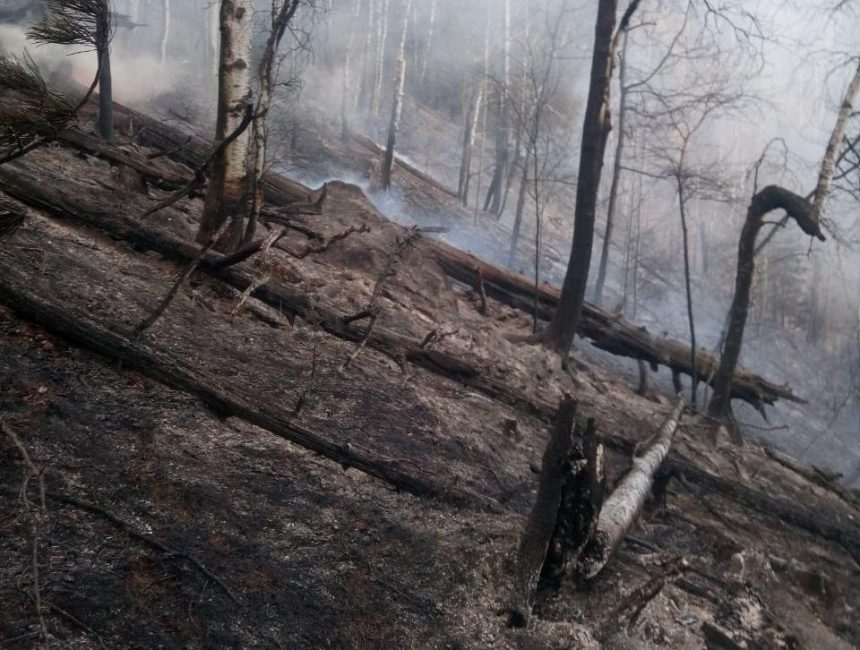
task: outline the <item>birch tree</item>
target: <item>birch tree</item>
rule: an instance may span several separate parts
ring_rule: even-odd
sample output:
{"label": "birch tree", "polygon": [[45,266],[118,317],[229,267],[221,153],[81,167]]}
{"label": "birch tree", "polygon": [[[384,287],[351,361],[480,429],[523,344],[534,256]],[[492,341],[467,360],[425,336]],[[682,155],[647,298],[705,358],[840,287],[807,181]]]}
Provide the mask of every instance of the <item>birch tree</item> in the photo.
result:
{"label": "birch tree", "polygon": [[[252,10],[251,0],[222,0],[220,11],[221,38],[219,64],[218,108],[216,126],[216,143],[224,141],[239,129],[252,98],[250,67]],[[251,134],[245,130],[234,137],[215,160],[197,238],[198,243],[207,244],[223,223],[230,219],[230,225],[218,248],[225,252],[232,252],[240,243],[244,235],[248,193],[247,161]]]}
{"label": "birch tree", "polygon": [[406,68],[405,50],[412,4],[412,0],[405,0],[403,7],[403,22],[397,58],[395,64],[394,90],[391,114],[382,171],[382,185],[385,190],[391,189],[391,177],[395,155],[396,140],[402,111]]}

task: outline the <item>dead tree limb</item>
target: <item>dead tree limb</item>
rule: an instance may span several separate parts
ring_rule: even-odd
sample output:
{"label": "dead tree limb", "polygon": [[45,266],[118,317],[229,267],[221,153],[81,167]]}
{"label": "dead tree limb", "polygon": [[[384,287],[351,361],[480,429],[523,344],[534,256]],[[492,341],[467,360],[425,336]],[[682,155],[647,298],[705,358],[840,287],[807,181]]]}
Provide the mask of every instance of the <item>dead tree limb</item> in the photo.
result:
{"label": "dead tree limb", "polygon": [[[4,433],[12,442],[21,456],[26,469],[20,490],[16,496],[22,501],[30,516],[31,530],[31,564],[33,587],[32,599],[34,604],[41,634],[44,642],[47,643],[49,637],[47,628],[44,618],[44,609],[41,588],[39,549],[41,538],[41,530],[46,510],[46,491],[43,473],[34,464],[25,446],[15,431],[4,421],[0,418],[0,432]],[[39,503],[35,508],[29,501],[28,486],[31,479],[36,479],[39,489]]]}
{"label": "dead tree limb", "polygon": [[205,185],[207,181],[208,171],[213,162],[219,157],[230,144],[240,137],[252,122],[254,115],[253,106],[248,104],[242,119],[234,131],[216,145],[202,163],[194,171],[193,177],[186,185],[170,196],[145,212],[140,218],[144,218],[174,204],[195,190]]}
{"label": "dead tree limb", "polygon": [[554,429],[543,455],[536,500],[523,532],[519,546],[508,608],[508,627],[525,627],[531,614],[541,573],[556,526],[557,517],[562,496],[562,487],[565,476],[570,470],[569,458],[577,405],[569,395],[565,395],[560,405]]}
{"label": "dead tree limb", "polygon": [[628,629],[635,624],[642,611],[662,590],[668,581],[682,574],[687,568],[687,564],[684,558],[680,556],[666,562],[655,575],[623,597],[617,606],[612,609],[605,617],[600,626],[608,631],[616,632],[619,625],[623,625]]}
{"label": "dead tree limb", "polygon": [[395,274],[395,265],[399,261],[404,250],[414,242],[418,235],[417,227],[412,227],[403,238],[398,238],[396,248],[388,255],[386,263],[375,284],[370,298],[365,309],[355,316],[344,319],[344,323],[356,321],[367,316],[370,320],[366,332],[348,359],[344,362],[339,371],[344,372],[365,346],[372,335],[379,313],[377,303],[386,281]]}
{"label": "dead tree limb", "polygon": [[208,243],[201,247],[200,251],[194,259],[189,263],[185,267],[176,280],[166,296],[151,314],[137,325],[132,332],[132,336],[138,336],[155,323],[165,311],[176,296],[185,282],[194,272],[207,254],[226,230],[227,224],[225,223],[213,234]]}
{"label": "dead tree limb", "polygon": [[766,446],[762,448],[765,455],[806,480],[832,493],[852,507],[860,509],[860,500],[849,491],[838,484],[839,476],[831,476],[814,466],[807,467],[781,452]]}
{"label": "dead tree limb", "polygon": [[62,143],[118,165],[122,165],[130,168],[137,172],[148,182],[157,187],[167,190],[175,190],[186,186],[189,180],[185,175],[178,174],[154,165],[149,162],[109,144],[100,139],[75,129],[67,129],[59,133],[57,139]]}
{"label": "dead tree limb", "polygon": [[[583,307],[578,333],[582,336],[590,339],[595,346],[616,355],[644,361],[654,366],[663,365],[678,372],[692,376],[690,345],[682,341],[658,336],[599,307],[586,302]],[[532,281],[519,274],[497,267],[441,241],[423,238],[415,244],[419,252],[435,260],[448,276],[471,287],[474,283],[476,269],[480,269],[488,297],[530,314],[534,311],[535,286]],[[744,400],[758,408],[763,404],[772,404],[781,399],[804,403],[788,386],[777,384],[737,366],[732,385],[732,397]],[[550,318],[560,299],[560,290],[545,283],[538,286],[539,318],[546,320]],[[697,354],[696,371],[700,382],[707,382],[720,361],[714,355],[702,350]]]}
{"label": "dead tree limb", "polygon": [[167,556],[177,558],[186,562],[221,589],[235,604],[238,600],[223,580],[212,572],[201,562],[189,553],[171,548],[149,535],[138,530],[133,526],[107,510],[95,504],[67,495],[52,493],[47,493],[48,498],[59,503],[75,507],[81,510],[100,516],[133,538],[161,552]]}
{"label": "dead tree limb", "polygon": [[684,406],[684,399],[680,397],[661,427],[652,445],[642,456],[634,458],[632,468],[616,488],[603,505],[594,535],[583,555],[579,565],[579,572],[587,579],[592,579],[601,571],[639,513],[650,491],[654,476],[669,452]]}
{"label": "dead tree limb", "polygon": [[5,264],[0,277],[0,301],[20,314],[73,343],[96,352],[136,370],[162,384],[195,396],[218,412],[236,416],[277,436],[331,459],[345,468],[354,468],[415,496],[433,498],[462,507],[497,508],[496,500],[465,489],[441,484],[433,477],[419,470],[407,472],[391,459],[353,444],[343,445],[320,433],[301,426],[272,408],[252,402],[250,398],[224,389],[213,378],[177,363],[167,352],[140,339],[132,339],[94,321],[75,307],[62,304],[32,291],[27,276]]}

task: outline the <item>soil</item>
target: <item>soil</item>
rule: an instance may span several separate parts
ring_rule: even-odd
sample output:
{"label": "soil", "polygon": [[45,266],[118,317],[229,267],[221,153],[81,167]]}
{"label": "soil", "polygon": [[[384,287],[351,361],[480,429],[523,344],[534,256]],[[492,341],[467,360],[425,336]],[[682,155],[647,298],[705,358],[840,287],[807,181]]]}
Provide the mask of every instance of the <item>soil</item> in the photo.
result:
{"label": "soil", "polygon": [[[533,498],[538,467],[551,425],[537,413],[367,345],[344,369],[357,344],[328,334],[310,314],[302,319],[253,298],[235,315],[239,291],[214,275],[199,271],[154,326],[137,339],[141,348],[269,414],[315,431],[329,441],[365,451],[406,472],[484,497],[493,507],[465,506],[399,493],[386,483],[302,448],[266,430],[220,412],[114,358],[73,346],[48,322],[30,322],[8,306],[0,308],[0,417],[7,433],[0,440],[0,648],[78,648],[670,648],[848,648],[860,646],[860,549],[824,539],[683,477],[670,479],[666,500],[650,506],[605,570],[588,585],[568,580],[524,630],[506,629],[504,611],[517,544]],[[562,373],[558,359],[544,349],[510,341],[531,328],[529,316],[490,300],[485,317],[473,289],[449,282],[436,264],[411,245],[394,254],[409,231],[384,217],[355,185],[333,181],[321,215],[300,218],[325,239],[364,224],[370,231],[352,234],[323,252],[298,258],[309,238],[292,231],[265,260],[255,257],[239,265],[240,271],[294,288],[319,308],[348,316],[366,308],[378,285],[378,326],[420,343],[433,331],[443,335],[435,348],[464,359],[529,403],[557,403],[565,392],[577,399],[581,415],[595,418],[599,432],[634,445],[648,440],[671,408],[668,394],[637,395],[631,378],[582,345],[575,374]],[[70,209],[65,213],[0,194],[2,202],[27,214],[27,223],[0,250],[0,282],[26,282],[29,292],[123,336],[152,311],[171,286],[183,265],[74,214],[87,208],[129,224],[167,194],[128,183],[128,170],[65,146],[51,146],[5,167],[0,172],[60,193]],[[701,470],[828,517],[856,535],[860,511],[854,503],[772,461],[756,444],[734,447],[694,417],[686,417],[673,452]],[[191,242],[203,201],[195,196],[146,218],[146,227]],[[680,556],[689,567],[641,608],[615,610],[625,596]],[[21,441],[45,482],[48,498],[42,512],[37,486],[8,430]],[[607,456],[610,486],[626,471],[631,460],[615,446]],[[34,560],[46,636],[36,614]],[[138,157],[154,151],[129,143],[120,148]],[[180,162],[160,159],[151,163],[187,172]],[[379,283],[387,265],[395,271]]]}

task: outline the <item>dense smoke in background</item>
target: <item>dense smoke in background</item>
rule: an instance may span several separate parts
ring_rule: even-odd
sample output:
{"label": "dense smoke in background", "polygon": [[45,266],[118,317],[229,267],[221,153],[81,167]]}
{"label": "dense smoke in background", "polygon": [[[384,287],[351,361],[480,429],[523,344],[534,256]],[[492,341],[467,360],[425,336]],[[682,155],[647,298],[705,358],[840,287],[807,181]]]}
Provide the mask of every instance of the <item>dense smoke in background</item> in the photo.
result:
{"label": "dense smoke in background", "polygon": [[[604,304],[657,332],[688,338],[677,194],[673,179],[681,172],[687,187],[696,325],[702,348],[717,348],[731,296],[739,231],[754,184],[778,183],[804,195],[811,189],[857,49],[858,13],[817,3],[768,0],[710,3],[664,0],[641,3],[624,55],[631,90],[627,136]],[[506,265],[521,176],[511,172],[505,207],[497,223],[483,216],[483,203],[495,171],[499,121],[506,115],[511,169],[515,169],[514,124],[532,124],[529,103],[540,94],[546,105],[534,143],[540,170],[529,179],[514,269],[532,274],[537,216],[541,221],[541,278],[558,282],[566,264],[571,232],[579,133],[590,62],[595,3],[569,0],[426,0],[411,3],[406,40],[406,99],[397,156],[457,191],[465,131],[475,125],[468,208],[482,218],[450,227],[448,241]],[[860,224],[857,201],[836,190],[826,210],[830,241],[813,245],[796,228],[784,227],[760,256],[749,329],[741,361],[750,370],[788,382],[810,405],[777,405],[762,433],[811,462],[828,463],[854,482],[860,480],[860,359],[858,291],[860,284]],[[375,171],[327,156],[327,142],[337,140],[345,129],[383,143],[388,122],[405,1],[390,0],[310,0],[302,6],[283,54],[278,102],[272,114],[271,163],[312,185],[337,176],[361,185],[389,217],[407,223],[438,224],[443,217],[406,201],[398,187],[388,194],[377,191]],[[207,135],[213,125],[218,40],[217,3],[206,0],[116,0],[117,34],[113,46],[115,98]],[[0,46],[16,52],[25,47],[24,31],[39,2],[5,0],[0,7]],[[71,63],[75,80],[87,84],[97,64],[93,54],[27,46],[45,70],[67,71]],[[259,49],[263,44],[268,5],[258,0]],[[603,197],[609,196],[612,154],[605,161]],[[742,422],[760,424],[759,416],[741,407],[736,414]],[[689,138],[683,161],[679,163],[680,141]],[[483,97],[483,109],[472,116],[477,97]],[[613,83],[613,102],[619,102],[617,78]],[[607,206],[600,204],[599,235]]]}

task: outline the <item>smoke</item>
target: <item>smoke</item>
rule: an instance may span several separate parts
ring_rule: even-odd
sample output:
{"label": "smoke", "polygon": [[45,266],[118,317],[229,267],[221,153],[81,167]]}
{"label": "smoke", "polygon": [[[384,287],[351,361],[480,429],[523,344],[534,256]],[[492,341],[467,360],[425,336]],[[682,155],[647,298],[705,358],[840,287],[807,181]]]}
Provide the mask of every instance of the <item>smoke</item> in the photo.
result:
{"label": "smoke", "polygon": [[[114,47],[111,58],[114,99],[119,102],[133,105],[143,108],[151,108],[155,99],[160,95],[175,89],[186,73],[183,69],[183,62],[171,60],[161,62],[155,54],[134,52],[121,47]],[[78,46],[40,45],[28,41],[25,30],[17,26],[0,25],[0,42],[4,51],[14,54],[26,52],[35,60],[46,79],[62,81],[70,79],[82,86],[88,87],[96,74],[97,62],[95,53],[84,51]]]}
{"label": "smoke", "polygon": [[[497,221],[480,215],[496,163],[499,88],[507,75],[510,109],[517,120],[539,88],[552,87],[540,127],[541,279],[559,283],[565,271],[572,229],[582,109],[587,92],[595,3],[572,0],[509,0],[511,20],[505,32],[505,0],[429,0],[413,3],[406,49],[406,95],[397,156],[456,192],[468,112],[479,89],[487,99],[476,122],[468,208],[459,211],[439,207],[407,187],[380,193],[365,150],[340,140],[344,119],[352,133],[383,143],[389,119],[395,60],[405,4],[399,0],[318,0],[303,5],[284,43],[279,94],[270,116],[270,149],[277,168],[313,187],[336,177],[359,185],[385,215],[405,225],[444,226],[444,240],[500,264],[506,264],[520,184],[522,156],[513,155],[507,208]],[[624,160],[606,293],[607,306],[621,305],[626,316],[658,333],[685,339],[689,336],[684,292],[681,234],[676,189],[663,175],[678,159],[678,134],[656,117],[643,117],[659,93],[690,103],[680,125],[694,123],[704,90],[738,96],[707,119],[689,140],[688,173],[701,179],[690,184],[689,219],[696,327],[700,345],[712,350],[720,340],[733,286],[738,237],[754,184],[779,183],[803,195],[814,187],[816,171],[845,85],[845,60],[856,54],[857,12],[834,17],[807,4],[768,0],[751,4],[732,0],[718,4],[723,16],[689,12],[683,0],[666,0],[639,8],[626,55],[628,82],[648,81],[630,93],[635,116],[627,122],[629,145]],[[860,367],[857,327],[860,234],[855,201],[834,193],[826,215],[841,237],[813,249],[792,224],[782,229],[760,258],[742,363],[750,370],[790,384],[811,406],[779,405],[773,413],[774,424],[791,423],[791,434],[780,433],[781,443],[845,471],[860,463],[846,448],[860,448],[860,389],[852,398],[852,369]],[[118,29],[111,53],[116,100],[160,114],[181,112],[202,128],[210,128],[216,89],[213,65],[217,43],[217,13],[211,0],[173,3],[167,35],[163,3],[115,0],[116,10],[142,24],[132,30]],[[20,27],[0,27],[2,48],[20,53],[26,46],[48,76],[72,71],[79,83],[90,83],[96,64],[94,53],[28,45]],[[527,187],[516,270],[533,274],[536,213],[534,187]],[[606,157],[594,257],[598,257],[605,225],[612,153],[617,135],[618,83],[613,83],[613,129]],[[807,342],[806,325],[816,291],[824,325],[820,339]],[[257,2],[257,53],[265,39],[269,2]],[[561,44],[547,82],[542,75],[554,38]],[[752,171],[766,144],[779,137],[758,171]],[[820,257],[824,271],[814,286],[811,260]],[[682,27],[676,53],[655,73]],[[828,445],[805,448],[820,435],[833,435]],[[743,420],[755,423],[757,415],[739,411]]]}

